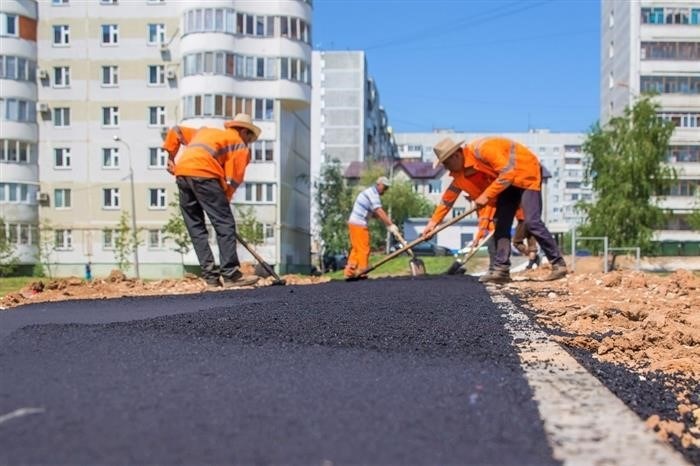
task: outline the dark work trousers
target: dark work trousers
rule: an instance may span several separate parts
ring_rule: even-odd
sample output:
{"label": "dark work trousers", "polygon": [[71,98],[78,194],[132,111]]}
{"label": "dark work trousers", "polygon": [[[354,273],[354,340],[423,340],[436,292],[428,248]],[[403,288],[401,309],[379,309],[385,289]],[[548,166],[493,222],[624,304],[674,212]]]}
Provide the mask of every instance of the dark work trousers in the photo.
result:
{"label": "dark work trousers", "polygon": [[[206,280],[216,279],[220,275],[226,278],[232,278],[239,268],[240,264],[237,254],[235,233],[236,225],[228,200],[218,180],[213,178],[179,176],[175,179],[179,190],[179,201],[182,214],[202,270],[202,277]],[[213,254],[209,244],[204,215],[205,211],[214,229],[216,234],[220,258],[220,272],[216,266]]]}
{"label": "dark work trousers", "polygon": [[528,190],[510,186],[499,195],[496,207],[494,240],[496,245],[496,255],[494,269],[506,271],[510,268],[510,256],[511,252],[510,239],[510,231],[517,208],[521,205],[525,218],[524,223],[529,233],[535,238],[551,264],[556,265],[565,265],[557,244],[541,218],[542,210],[541,191]]}
{"label": "dark work trousers", "polygon": [[537,244],[537,240],[529,233],[524,220],[519,220],[516,226],[515,232],[512,239],[513,245],[516,249],[524,255],[527,255],[531,253],[537,253],[538,249]]}

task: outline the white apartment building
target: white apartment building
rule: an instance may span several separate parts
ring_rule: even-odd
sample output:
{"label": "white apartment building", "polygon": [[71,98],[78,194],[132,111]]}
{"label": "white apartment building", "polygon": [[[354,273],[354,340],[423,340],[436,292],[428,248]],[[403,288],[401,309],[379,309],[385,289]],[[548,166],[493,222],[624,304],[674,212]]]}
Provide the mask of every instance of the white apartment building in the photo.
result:
{"label": "white apartment building", "polygon": [[[546,130],[534,130],[523,133],[505,133],[499,134],[455,132],[451,130],[439,130],[427,133],[399,133],[395,134],[400,159],[419,159],[432,163],[435,159],[432,147],[447,136],[457,142],[462,140],[466,142],[486,136],[501,136],[515,140],[525,145],[534,152],[551,175],[543,187],[543,218],[552,233],[565,233],[581,222],[582,218],[575,206],[580,200],[591,200],[592,190],[583,182],[584,174],[584,155],[580,150],[585,137],[584,133],[553,133]],[[452,177],[446,171],[437,182],[429,186],[429,198],[434,202],[439,201],[439,194],[447,188]],[[454,205],[453,216],[463,212],[467,204],[461,196],[459,201]]]}
{"label": "white apartment building", "polygon": [[14,245],[14,257],[22,264],[29,265],[35,261],[36,245],[39,239],[37,230],[38,220],[37,196],[39,184],[37,149],[38,135],[36,120],[37,89],[36,84],[37,52],[37,6],[36,1],[6,0],[0,3],[0,234]]}
{"label": "white apartment building", "polygon": [[[233,204],[253,207],[257,220],[264,225],[265,243],[258,250],[268,262],[278,265],[280,272],[309,271],[309,140],[311,4],[307,1],[258,1],[212,0],[205,2],[164,0],[79,2],[75,0],[54,0],[39,3],[39,70],[41,217],[55,229],[53,258],[57,275],[80,274],[89,261],[95,275],[103,275],[115,266],[116,227],[123,212],[134,213],[141,245],[138,250],[140,275],[147,278],[179,275],[181,260],[161,228],[176,210],[170,207],[177,190],[172,177],[165,169],[167,155],[159,149],[165,131],[172,125],[223,127],[223,122],[239,112],[248,112],[262,129],[261,139],[252,146],[252,162],[246,171],[246,182],[237,190]],[[186,264],[198,264],[193,251],[185,257]],[[238,249],[243,261],[250,258],[242,247]]]}
{"label": "white apartment building", "polygon": [[659,116],[676,124],[667,160],[677,169],[679,176],[676,185],[658,205],[671,211],[673,215],[665,228],[656,232],[656,239],[664,243],[674,243],[680,246],[685,242],[700,243],[700,232],[691,230],[687,222],[687,216],[693,208],[700,208],[697,204],[700,182],[700,0],[603,0],[601,11],[601,121],[606,122],[610,117],[621,115],[626,106],[631,106],[641,93],[655,92],[661,108]]}
{"label": "white apartment building", "polygon": [[[365,51],[314,51],[312,59],[311,152],[311,180],[318,180],[322,164],[337,159],[344,168],[354,162],[372,163],[393,160],[397,157],[396,147],[386,111],[380,103],[379,91],[375,82],[369,75]],[[316,253],[319,248],[318,228],[314,228],[317,212],[314,197],[316,191],[312,190],[311,226],[313,239],[312,250]]]}

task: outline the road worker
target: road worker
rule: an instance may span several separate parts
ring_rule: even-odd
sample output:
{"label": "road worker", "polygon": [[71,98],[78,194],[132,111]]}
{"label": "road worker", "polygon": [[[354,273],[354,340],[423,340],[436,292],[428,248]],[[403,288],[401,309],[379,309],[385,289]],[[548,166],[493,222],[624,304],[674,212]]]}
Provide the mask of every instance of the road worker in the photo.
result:
{"label": "road worker", "polygon": [[198,130],[194,128],[178,125],[171,127],[166,135],[162,148],[168,152],[167,169],[169,173],[174,175],[176,157],[180,148],[186,147],[190,142]]}
{"label": "road worker", "polygon": [[[250,115],[239,113],[231,120],[225,122],[224,130],[207,127],[192,131],[181,126],[171,129],[162,147],[169,152],[169,167],[173,163],[179,194],[180,208],[202,271],[202,277],[209,286],[226,288],[253,285],[259,278],[242,274],[236,249],[235,222],[229,203],[236,189],[243,183],[245,171],[251,157],[248,145],[259,137],[261,129],[253,124]],[[209,243],[205,220],[205,211],[215,231],[219,249],[220,265],[217,269]],[[175,158],[182,143],[187,145],[175,163]]]}
{"label": "road worker", "polygon": [[363,269],[368,268],[370,252],[370,236],[368,226],[368,219],[374,215],[385,224],[389,232],[395,235],[399,234],[399,230],[383,209],[380,198],[392,184],[386,176],[380,176],[374,185],[360,192],[355,201],[348,222],[348,226],[351,248],[344,274],[347,280],[362,278],[367,278],[366,275],[359,275]]}
{"label": "road worker", "polygon": [[[460,193],[464,192],[469,199],[473,201],[491,184],[495,177],[483,172],[465,170],[463,166],[450,164],[447,168],[453,180],[442,195],[441,201],[436,207],[427,225],[422,233],[422,237],[429,238],[436,227],[451,210]],[[472,241],[471,246],[476,247],[482,238],[486,237],[493,228],[493,220],[495,212],[495,202],[478,209],[478,224],[476,234]],[[434,147],[434,151],[438,157],[434,165],[439,165],[441,157],[446,153],[450,154],[463,150],[461,146],[464,141],[456,142],[447,137]],[[495,249],[489,240],[488,245],[489,253],[492,263]]]}
{"label": "road worker", "polygon": [[512,240],[513,246],[524,256],[528,257],[528,263],[525,269],[530,270],[535,266],[539,267],[541,260],[540,256],[538,254],[538,247],[536,238],[528,232],[525,222],[524,214],[521,208],[516,211],[515,216],[517,223]]}
{"label": "road worker", "polygon": [[494,181],[474,200],[479,207],[496,203],[494,241],[496,249],[493,270],[481,277],[480,281],[486,283],[504,283],[510,281],[510,265],[511,243],[510,232],[516,210],[522,206],[525,225],[530,233],[534,236],[552,266],[552,272],[543,280],[556,280],[564,277],[567,273],[566,264],[553,237],[541,219],[542,203],[541,194],[542,168],[536,156],[523,145],[509,139],[498,137],[487,137],[470,142],[459,152],[459,145],[450,151],[435,152],[439,160],[451,171],[464,166],[465,175],[477,171],[495,177]]}

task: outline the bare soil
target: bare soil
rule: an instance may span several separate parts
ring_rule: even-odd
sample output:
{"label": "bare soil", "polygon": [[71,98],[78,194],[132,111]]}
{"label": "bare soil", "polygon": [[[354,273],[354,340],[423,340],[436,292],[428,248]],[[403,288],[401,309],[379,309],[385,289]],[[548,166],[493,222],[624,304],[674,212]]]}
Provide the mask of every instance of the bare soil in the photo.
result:
{"label": "bare soil", "polygon": [[[555,333],[555,337],[562,345],[590,352],[594,359],[624,366],[644,378],[659,372],[671,376],[670,380],[683,379],[686,383],[669,386],[677,397],[677,417],[651,415],[646,424],[663,439],[671,440],[685,448],[700,448],[700,394],[689,391],[688,387],[700,387],[700,277],[684,269],[665,276],[628,270],[602,274],[602,262],[597,258],[579,258],[576,262],[576,272],[557,282],[538,281],[550,271],[547,265],[536,270],[513,274],[514,282],[505,288],[516,294],[535,316],[539,323]],[[198,293],[209,290],[204,282],[195,276],[154,281],[144,281],[126,278],[120,271],[115,271],[108,277],[87,282],[79,278],[66,278],[33,282],[20,291],[0,298],[0,310],[25,304],[73,299],[104,299],[131,296]],[[329,281],[328,277],[313,277],[297,275],[284,275],[287,284],[308,285]],[[260,279],[256,287],[272,285],[273,278]],[[253,265],[244,264],[244,273],[253,273]]]}

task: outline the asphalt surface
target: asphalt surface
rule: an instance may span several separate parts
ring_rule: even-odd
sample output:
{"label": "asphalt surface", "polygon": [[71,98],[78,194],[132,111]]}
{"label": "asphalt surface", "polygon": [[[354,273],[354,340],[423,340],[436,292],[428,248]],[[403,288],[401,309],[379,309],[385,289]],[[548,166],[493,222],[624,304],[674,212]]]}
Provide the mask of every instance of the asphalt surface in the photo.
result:
{"label": "asphalt surface", "polygon": [[539,415],[504,322],[485,290],[473,277],[422,277],[302,286],[275,287],[184,296],[56,303],[28,306],[0,313],[0,416],[25,407],[42,411],[0,422],[0,464],[53,463],[91,464],[158,463],[410,464],[555,465]]}

